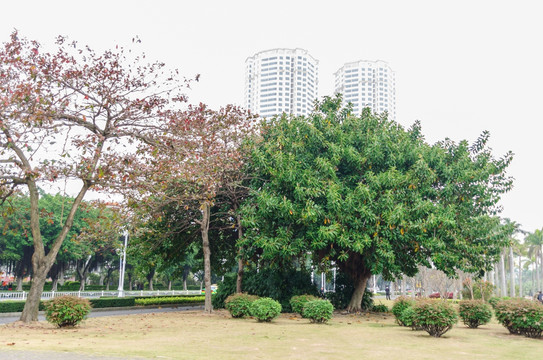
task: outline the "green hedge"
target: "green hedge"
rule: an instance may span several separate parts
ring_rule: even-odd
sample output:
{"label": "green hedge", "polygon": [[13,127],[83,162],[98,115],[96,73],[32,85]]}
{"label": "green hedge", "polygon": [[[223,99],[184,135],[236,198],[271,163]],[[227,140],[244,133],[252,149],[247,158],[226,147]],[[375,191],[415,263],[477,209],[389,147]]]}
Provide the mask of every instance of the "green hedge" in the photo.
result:
{"label": "green hedge", "polygon": [[205,296],[177,296],[173,297],[172,296],[168,297],[135,298],[135,305],[141,305],[145,306],[150,305],[177,304],[193,304],[204,303],[205,299]]}
{"label": "green hedge", "polygon": [[131,297],[126,297],[122,298],[114,297],[109,298],[103,297],[105,298],[91,299],[90,298],[90,302],[93,308],[98,308],[121,307],[128,307],[135,306],[135,298]]}
{"label": "green hedge", "polygon": [[[152,305],[175,304],[196,304],[204,302],[204,296],[178,296],[174,297],[170,296],[161,296],[159,297],[126,297],[122,298],[114,297],[108,297],[93,299],[89,299],[91,304],[92,308],[127,307],[130,307],[138,305],[143,306]],[[22,312],[26,301],[0,301],[0,313]],[[44,310],[43,302],[40,302],[39,311]]]}
{"label": "green hedge", "polygon": [[[25,301],[0,301],[0,313],[22,312],[25,304]],[[40,301],[39,310],[44,310],[44,305],[42,301]]]}

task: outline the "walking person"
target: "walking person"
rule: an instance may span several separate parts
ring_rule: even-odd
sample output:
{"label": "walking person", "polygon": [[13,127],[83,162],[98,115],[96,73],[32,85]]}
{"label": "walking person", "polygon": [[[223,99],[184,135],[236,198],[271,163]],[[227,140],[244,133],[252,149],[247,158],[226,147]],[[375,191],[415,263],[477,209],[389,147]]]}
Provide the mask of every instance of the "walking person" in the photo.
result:
{"label": "walking person", "polygon": [[542,291],[539,291],[537,295],[537,300],[541,303],[543,303],[543,295]]}
{"label": "walking person", "polygon": [[386,298],[387,300],[391,300],[390,293],[390,289],[388,285],[385,288],[385,292]]}

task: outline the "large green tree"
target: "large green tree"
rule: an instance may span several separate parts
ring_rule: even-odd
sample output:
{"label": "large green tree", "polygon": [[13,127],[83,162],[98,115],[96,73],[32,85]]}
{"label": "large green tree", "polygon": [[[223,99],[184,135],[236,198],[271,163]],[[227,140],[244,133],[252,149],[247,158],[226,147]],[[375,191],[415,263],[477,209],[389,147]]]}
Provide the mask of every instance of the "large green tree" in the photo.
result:
{"label": "large green tree", "polygon": [[402,274],[415,275],[418,265],[432,266],[452,276],[457,268],[471,273],[488,269],[495,260],[504,244],[503,227],[499,227],[496,205],[501,195],[512,187],[512,180],[504,173],[513,156],[509,153],[499,159],[494,159],[486,145],[488,134],[484,133],[471,147],[464,141],[457,143],[447,140],[431,145],[425,142],[417,122],[408,131],[384,116],[375,116],[366,108],[360,117],[351,115],[349,107],[341,108],[341,96],[325,99],[309,117],[283,117],[270,120],[252,154],[252,169],[254,176],[252,198],[243,206],[243,223],[247,231],[240,243],[246,251],[247,257],[259,254],[258,262],[283,263],[308,253],[323,267],[337,266],[352,278],[356,287],[347,310],[359,312],[367,280],[373,274],[382,273],[386,279]]}

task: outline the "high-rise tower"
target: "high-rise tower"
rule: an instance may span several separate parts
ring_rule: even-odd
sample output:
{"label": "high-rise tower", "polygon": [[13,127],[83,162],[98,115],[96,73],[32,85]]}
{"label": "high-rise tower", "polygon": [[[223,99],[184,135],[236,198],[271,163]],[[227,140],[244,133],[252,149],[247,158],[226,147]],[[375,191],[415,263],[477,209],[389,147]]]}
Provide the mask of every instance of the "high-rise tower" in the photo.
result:
{"label": "high-rise tower", "polygon": [[308,115],[313,109],[313,102],[317,99],[318,83],[318,61],[305,50],[301,49],[280,49],[265,50],[246,59],[245,82],[245,107],[253,112],[265,117],[284,113],[296,115]]}
{"label": "high-rise tower", "polygon": [[345,103],[350,102],[353,104],[353,110],[355,114],[360,114],[363,108],[367,107],[371,108],[374,113],[388,112],[388,118],[392,120],[396,119],[395,73],[385,61],[371,61],[361,60],[359,61],[347,63],[334,73],[335,79],[335,93],[341,93]]}

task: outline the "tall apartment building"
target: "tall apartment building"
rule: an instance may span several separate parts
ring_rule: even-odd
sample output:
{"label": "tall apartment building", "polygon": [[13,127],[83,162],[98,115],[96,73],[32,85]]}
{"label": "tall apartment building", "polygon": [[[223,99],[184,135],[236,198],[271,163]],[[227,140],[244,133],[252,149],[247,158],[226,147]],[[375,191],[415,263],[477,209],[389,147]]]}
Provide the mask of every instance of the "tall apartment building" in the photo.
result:
{"label": "tall apartment building", "polygon": [[318,61],[305,50],[297,48],[293,49],[278,48],[260,52],[246,59],[245,82],[245,107],[263,117],[268,117],[284,113],[296,115],[308,115],[313,109],[313,104],[318,95]]}
{"label": "tall apartment building", "polygon": [[341,93],[345,102],[351,102],[353,105],[353,110],[355,114],[360,114],[363,108],[367,107],[371,108],[374,113],[388,112],[388,118],[392,120],[396,119],[395,73],[385,61],[371,61],[361,60],[359,61],[347,63],[334,73],[335,79],[335,93]]}

